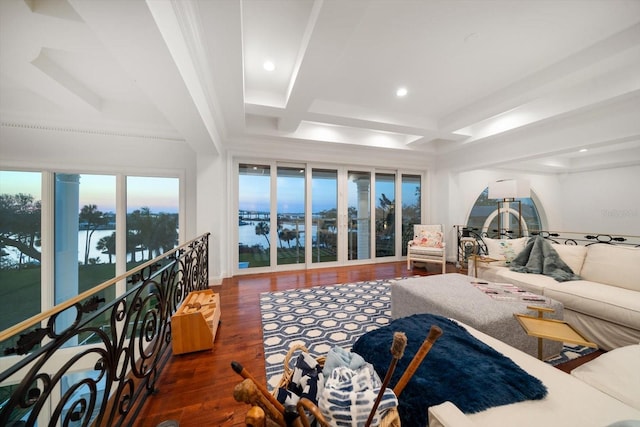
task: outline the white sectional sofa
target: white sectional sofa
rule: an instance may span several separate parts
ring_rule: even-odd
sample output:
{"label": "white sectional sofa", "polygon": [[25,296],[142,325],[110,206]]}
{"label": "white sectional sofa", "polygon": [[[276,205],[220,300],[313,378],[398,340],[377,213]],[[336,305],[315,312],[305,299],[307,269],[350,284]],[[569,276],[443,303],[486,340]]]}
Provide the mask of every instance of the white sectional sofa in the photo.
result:
{"label": "white sectional sofa", "polygon": [[557,244],[552,245],[560,257],[581,279],[561,282],[542,274],[521,273],[510,270],[507,264],[524,248],[528,238],[495,240],[484,238],[490,257],[494,259],[503,258],[505,262],[477,262],[477,270],[472,263],[469,269],[469,274],[477,273],[478,278],[498,283],[511,283],[525,290],[549,297],[564,304],[564,320],[576,328],[602,349],[608,350],[640,342],[640,247],[619,246],[605,243],[596,243],[583,246],[579,245]]}
{"label": "white sectional sofa", "polygon": [[[593,367],[583,365],[586,369],[578,375],[570,375],[514,348],[500,341],[463,324],[466,329],[474,336],[508,357],[530,374],[542,381],[548,390],[548,394],[543,400],[533,400],[489,408],[481,412],[466,414],[449,401],[429,408],[429,427],[537,427],[541,426],[558,427],[562,426],[599,427],[640,427],[640,390],[636,385],[640,375],[640,346],[624,347],[603,355],[592,361]],[[620,381],[621,377],[629,377],[628,382]]]}

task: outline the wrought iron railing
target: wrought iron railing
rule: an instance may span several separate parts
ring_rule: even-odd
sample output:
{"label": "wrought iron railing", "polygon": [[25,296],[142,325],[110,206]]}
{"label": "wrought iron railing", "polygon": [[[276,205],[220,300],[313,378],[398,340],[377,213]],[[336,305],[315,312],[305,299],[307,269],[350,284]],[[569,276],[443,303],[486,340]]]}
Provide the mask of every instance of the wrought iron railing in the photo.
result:
{"label": "wrought iron railing", "polygon": [[[131,425],[148,395],[154,391],[157,379],[170,354],[171,333],[170,318],[186,295],[193,290],[202,290],[208,288],[208,237],[207,233],[89,291],[0,333],[0,391],[0,426],[88,426],[122,426]],[[105,301],[104,294],[112,287],[124,291],[112,301]],[[70,314],[72,320],[70,326],[62,326],[64,318]]]}
{"label": "wrought iron railing", "polygon": [[[556,244],[576,245],[587,246],[595,244],[610,244],[631,247],[640,247],[640,236],[623,235],[617,234],[562,231],[532,230],[528,230],[526,237],[540,236],[551,241]],[[457,235],[458,259],[461,265],[464,265],[469,256],[474,254],[483,255],[488,255],[487,247],[483,239],[488,238],[496,239],[499,238],[516,238],[509,230],[486,230],[460,225],[456,225]],[[473,245],[468,243],[473,241]]]}

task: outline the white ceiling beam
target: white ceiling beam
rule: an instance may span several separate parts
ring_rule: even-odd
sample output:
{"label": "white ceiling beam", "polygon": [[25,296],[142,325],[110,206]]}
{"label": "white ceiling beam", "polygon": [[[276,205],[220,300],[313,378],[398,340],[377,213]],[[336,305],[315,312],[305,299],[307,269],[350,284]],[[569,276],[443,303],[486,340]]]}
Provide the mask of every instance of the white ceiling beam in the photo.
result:
{"label": "white ceiling beam", "polygon": [[297,61],[296,70],[293,74],[288,93],[284,115],[279,119],[278,128],[284,132],[294,132],[303,118],[304,112],[308,111],[317,92],[314,88],[323,80],[327,69],[333,66],[328,62],[330,58],[338,58],[345,45],[345,40],[349,40],[352,33],[357,26],[357,22],[361,19],[367,6],[366,2],[353,1],[347,2],[327,2],[316,0],[313,7]]}
{"label": "white ceiling beam", "polygon": [[439,122],[440,129],[452,132],[490,118],[510,110],[539,97],[543,96],[553,90],[561,89],[598,74],[609,71],[610,61],[615,62],[615,57],[631,49],[636,49],[640,44],[640,24],[636,24],[588,48],[574,54],[544,69],[533,73],[495,93],[467,105],[463,108],[444,117]]}
{"label": "white ceiling beam", "polygon": [[502,167],[512,163],[570,153],[586,147],[599,147],[624,143],[640,139],[640,121],[637,114],[640,109],[640,91],[619,98],[615,104],[602,105],[597,108],[583,111],[579,114],[564,117],[562,121],[550,120],[531,126],[518,129],[483,140],[482,143],[460,144],[457,149],[440,153],[437,163],[441,168],[461,171],[481,168]]}
{"label": "white ceiling beam", "polygon": [[202,57],[198,62],[203,69],[201,71],[203,80],[207,85],[213,97],[213,106],[216,117],[220,122],[220,128],[225,136],[243,133],[245,129],[244,81],[242,35],[242,1],[200,1],[197,8],[201,27],[199,32],[202,39],[199,41],[193,40],[201,45],[202,49],[200,53]]}
{"label": "white ceiling beam", "polygon": [[50,50],[44,47],[38,56],[31,63],[48,76],[56,83],[63,87],[84,102],[88,106],[98,112],[101,111],[103,101],[100,96],[92,91],[56,63],[49,54]]}
{"label": "white ceiling beam", "polygon": [[[331,114],[310,112],[304,115],[303,120],[331,125],[335,125],[359,128],[417,136],[423,136],[429,139],[445,139],[455,141],[461,141],[468,137],[461,135],[451,134],[416,126],[385,122],[378,120],[371,120],[355,118],[341,115],[335,115]],[[266,116],[279,119],[286,114],[284,109],[279,107],[267,106],[260,104],[246,104],[246,112],[249,114]]]}
{"label": "white ceiling beam", "polygon": [[504,113],[460,130],[461,133],[472,135],[463,142],[466,144],[507,131],[573,113],[583,109],[592,109],[633,92],[640,91],[640,45],[635,49],[638,54],[635,61],[619,69],[601,76],[597,76],[590,80],[553,93],[521,105]]}
{"label": "white ceiling beam", "polygon": [[74,8],[120,65],[131,77],[156,107],[179,132],[196,153],[209,154],[220,154],[219,140],[215,130],[203,118],[199,109],[201,100],[194,100],[183,78],[146,2],[138,1],[118,2],[117,7],[110,0],[69,0]]}
{"label": "white ceiling beam", "polygon": [[206,57],[202,52],[202,38],[199,31],[203,27],[198,19],[198,14],[193,3],[189,1],[175,2],[168,0],[155,0],[147,2],[150,11],[160,31],[198,112],[200,117],[219,153],[221,149],[221,143],[210,100],[215,99],[214,95],[204,82],[204,78],[209,68],[201,61]]}

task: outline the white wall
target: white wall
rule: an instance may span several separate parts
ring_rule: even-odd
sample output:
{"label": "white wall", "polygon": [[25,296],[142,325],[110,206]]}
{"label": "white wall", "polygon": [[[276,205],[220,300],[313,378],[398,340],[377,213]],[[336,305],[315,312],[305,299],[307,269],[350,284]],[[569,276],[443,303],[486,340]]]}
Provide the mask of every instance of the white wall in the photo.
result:
{"label": "white wall", "polygon": [[560,204],[562,208],[563,224],[563,229],[600,233],[613,233],[636,236],[640,235],[640,165],[621,168],[601,170],[566,175],[560,178],[562,193]]}
{"label": "white wall", "polygon": [[226,225],[228,221],[228,191],[226,158],[222,156],[205,156],[199,155],[197,161],[198,180],[197,187],[197,236],[210,231],[209,244],[209,278],[213,284],[221,284],[222,278],[230,276],[229,270],[231,238]]}
{"label": "white wall", "polygon": [[[437,196],[438,203],[448,205],[448,212],[436,211],[437,215],[434,220],[448,225],[451,233],[453,225],[465,223],[475,200],[491,181],[509,178],[522,178],[530,180],[532,192],[538,197],[536,201],[543,220],[543,226],[549,230],[597,233],[610,233],[628,235],[640,235],[640,166],[627,167],[568,174],[529,174],[510,171],[490,170],[479,170],[456,173],[441,170],[436,174],[439,181],[449,180],[448,194]],[[455,259],[455,240],[452,251],[448,251],[448,259]],[[439,183],[432,191],[446,189],[446,185]]]}

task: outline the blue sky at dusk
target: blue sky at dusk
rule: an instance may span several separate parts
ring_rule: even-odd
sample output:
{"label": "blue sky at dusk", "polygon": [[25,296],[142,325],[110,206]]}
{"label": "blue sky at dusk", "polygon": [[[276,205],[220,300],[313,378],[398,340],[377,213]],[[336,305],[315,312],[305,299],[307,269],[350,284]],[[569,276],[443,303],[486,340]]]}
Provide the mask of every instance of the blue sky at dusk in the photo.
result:
{"label": "blue sky at dusk", "polygon": [[[131,212],[142,207],[149,207],[152,212],[177,213],[179,209],[179,180],[175,178],[153,177],[131,177],[127,178],[127,211]],[[109,175],[80,174],[80,186],[79,199],[80,207],[91,204],[97,205],[98,209],[104,212],[115,212],[116,194],[116,176]],[[26,172],[0,171],[0,194],[7,194],[14,195],[19,193],[30,194],[37,200],[42,200],[42,174],[38,172]]]}
{"label": "blue sky at dusk", "polygon": [[[266,212],[270,210],[270,175],[261,175],[239,174],[239,210]],[[279,213],[304,213],[304,177],[277,177],[277,208]],[[312,179],[312,186],[312,211],[316,213],[324,210],[328,210],[336,207],[337,195],[336,183],[335,179]],[[383,192],[391,201],[395,199],[393,180],[377,182],[376,193],[376,203]],[[357,206],[357,190],[355,182],[349,180],[348,201],[349,206]],[[416,185],[411,185],[411,190],[404,194],[404,204],[415,204],[417,200],[415,189]]]}

